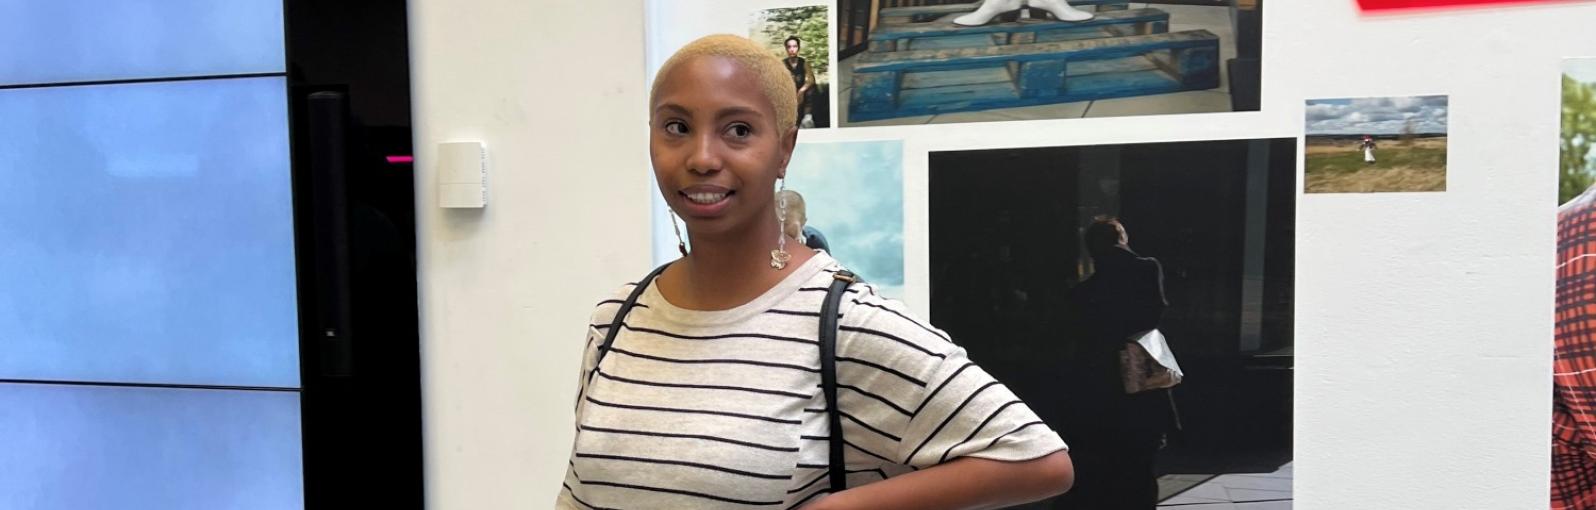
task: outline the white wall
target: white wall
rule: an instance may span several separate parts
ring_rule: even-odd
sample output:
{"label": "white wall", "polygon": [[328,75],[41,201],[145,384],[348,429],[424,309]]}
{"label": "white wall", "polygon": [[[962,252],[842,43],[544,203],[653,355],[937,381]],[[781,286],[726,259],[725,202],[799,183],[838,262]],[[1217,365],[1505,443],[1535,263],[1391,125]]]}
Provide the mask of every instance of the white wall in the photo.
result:
{"label": "white wall", "polygon": [[[648,271],[648,170],[643,79],[643,17],[641,0],[594,2],[590,0],[414,0],[410,6],[422,326],[426,474],[428,509],[549,508],[560,486],[570,446],[578,360],[591,307],[619,285]],[[489,196],[486,210],[440,210],[436,205],[434,153],[438,142],[482,140],[489,150]]]}
{"label": "white wall", "polygon": [[[1549,442],[1552,273],[1560,58],[1595,54],[1596,2],[1411,16],[1360,17],[1352,0],[1271,0],[1265,10],[1263,112],[802,131],[804,142],[904,138],[908,302],[926,313],[926,152],[932,150],[1290,136],[1302,134],[1304,98],[1450,94],[1449,191],[1436,194],[1317,195],[1301,198],[1298,219],[1296,507],[1303,509],[1545,509]],[[582,323],[598,295],[649,268],[650,196],[645,144],[643,0],[629,0],[592,11],[593,2],[501,0],[413,0],[411,17],[419,175],[429,502],[432,508],[544,508],[557,489],[569,447],[570,409]],[[488,142],[493,165],[490,204],[484,214],[445,214],[431,205],[431,144],[469,138]],[[668,0],[651,14],[652,63],[699,33],[746,31],[747,14],[757,9],[808,3],[785,0]]]}

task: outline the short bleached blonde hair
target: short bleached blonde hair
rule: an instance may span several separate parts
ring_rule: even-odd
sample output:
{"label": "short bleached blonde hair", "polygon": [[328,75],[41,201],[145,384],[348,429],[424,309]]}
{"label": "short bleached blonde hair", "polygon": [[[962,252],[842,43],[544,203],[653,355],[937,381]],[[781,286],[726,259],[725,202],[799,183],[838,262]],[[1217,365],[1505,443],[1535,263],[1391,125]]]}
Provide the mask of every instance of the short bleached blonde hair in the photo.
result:
{"label": "short bleached blonde hair", "polygon": [[649,97],[651,106],[656,100],[664,77],[683,64],[699,57],[715,57],[731,59],[753,74],[760,88],[768,98],[776,117],[778,132],[783,137],[796,127],[798,102],[795,85],[791,74],[784,64],[767,49],[744,37],[727,34],[717,34],[703,37],[687,44],[671,56],[656,73]]}

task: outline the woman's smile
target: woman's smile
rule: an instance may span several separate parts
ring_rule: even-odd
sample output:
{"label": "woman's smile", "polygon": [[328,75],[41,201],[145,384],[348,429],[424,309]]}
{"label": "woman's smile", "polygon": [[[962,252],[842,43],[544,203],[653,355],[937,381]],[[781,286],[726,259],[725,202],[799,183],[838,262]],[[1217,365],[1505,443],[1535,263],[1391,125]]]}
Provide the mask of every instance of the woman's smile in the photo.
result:
{"label": "woman's smile", "polygon": [[684,199],[682,213],[687,216],[702,217],[718,215],[730,204],[732,197],[736,195],[736,190],[714,185],[695,185],[678,191]]}

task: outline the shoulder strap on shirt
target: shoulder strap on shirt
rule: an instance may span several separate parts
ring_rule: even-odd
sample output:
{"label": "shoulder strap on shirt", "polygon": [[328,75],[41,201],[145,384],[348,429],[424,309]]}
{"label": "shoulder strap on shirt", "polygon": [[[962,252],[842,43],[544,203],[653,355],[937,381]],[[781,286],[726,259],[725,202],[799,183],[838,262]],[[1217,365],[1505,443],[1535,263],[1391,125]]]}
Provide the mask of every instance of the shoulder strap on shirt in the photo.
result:
{"label": "shoulder strap on shirt", "polygon": [[840,415],[838,408],[836,365],[836,344],[840,303],[849,285],[859,280],[854,273],[843,270],[834,274],[834,280],[830,286],[823,304],[819,324],[819,338],[822,384],[822,390],[825,397],[829,431],[829,476],[831,491],[835,493],[846,489],[846,467],[844,459],[844,446]]}
{"label": "shoulder strap on shirt", "polygon": [[594,364],[594,368],[587,376],[589,385],[600,363],[610,348],[623,324],[627,315],[635,305],[640,296],[655,278],[664,271],[671,263],[667,263],[655,269],[639,281],[615,314],[604,339],[598,348],[598,353]]}

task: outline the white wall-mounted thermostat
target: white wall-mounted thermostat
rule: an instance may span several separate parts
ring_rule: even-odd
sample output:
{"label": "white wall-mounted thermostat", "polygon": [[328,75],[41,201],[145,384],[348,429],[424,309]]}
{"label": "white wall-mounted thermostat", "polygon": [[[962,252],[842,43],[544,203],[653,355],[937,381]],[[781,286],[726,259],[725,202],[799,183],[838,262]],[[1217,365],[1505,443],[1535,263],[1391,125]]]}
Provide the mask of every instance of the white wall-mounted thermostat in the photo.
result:
{"label": "white wall-mounted thermostat", "polygon": [[439,144],[438,188],[439,208],[485,208],[487,194],[485,182],[486,174],[486,161],[484,145],[480,142],[451,142]]}

